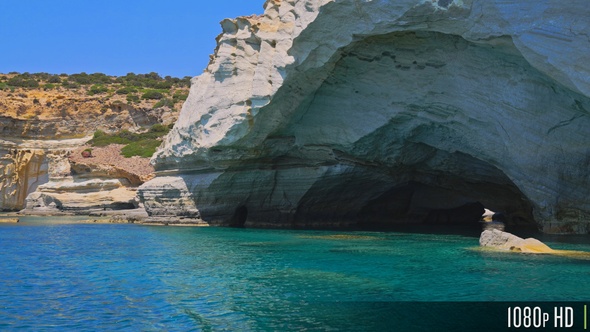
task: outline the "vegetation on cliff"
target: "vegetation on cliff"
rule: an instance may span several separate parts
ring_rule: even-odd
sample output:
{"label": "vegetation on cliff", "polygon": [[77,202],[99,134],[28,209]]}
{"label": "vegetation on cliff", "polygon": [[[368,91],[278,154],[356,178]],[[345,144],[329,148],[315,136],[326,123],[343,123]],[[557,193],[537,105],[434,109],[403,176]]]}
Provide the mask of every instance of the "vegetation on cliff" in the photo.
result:
{"label": "vegetation on cliff", "polygon": [[3,115],[21,119],[41,119],[74,116],[81,107],[93,108],[95,112],[105,113],[110,109],[116,112],[121,109],[121,104],[136,108],[159,108],[164,107],[174,112],[178,111],[187,97],[190,86],[190,77],[178,78],[167,76],[163,78],[156,73],[142,74],[129,73],[124,76],[116,77],[98,73],[89,74],[85,73],[72,74],[24,73],[12,72],[8,74],[0,74],[0,111]]}
{"label": "vegetation on cliff", "polygon": [[[129,73],[125,76],[115,77],[99,73],[88,74],[84,73],[75,74],[21,73],[12,72],[7,74],[0,74],[0,114],[7,120],[0,123],[0,129],[11,125],[14,130],[3,132],[8,136],[18,138],[54,139],[59,138],[85,137],[94,133],[94,138],[88,143],[99,148],[112,144],[123,144],[122,154],[126,157],[136,156],[151,157],[161,142],[162,137],[167,134],[177,117],[179,109],[187,98],[190,85],[190,77],[178,78],[167,76],[163,78],[156,73],[142,74]],[[9,123],[17,123],[21,128]]]}
{"label": "vegetation on cliff", "polygon": [[139,89],[148,89],[146,88],[165,90],[169,90],[175,87],[190,87],[190,77],[178,78],[167,76],[163,78],[158,74],[154,72],[147,74],[141,74],[129,73],[124,76],[117,77],[99,73],[88,74],[84,72],[70,75],[66,74],[32,73],[27,72],[23,73],[11,72],[0,76],[0,89],[31,88],[54,88],[60,86],[75,89],[85,86],[96,85],[107,85],[131,87],[135,87],[134,93]]}
{"label": "vegetation on cliff", "polygon": [[108,134],[100,130],[96,131],[92,140],[88,142],[90,145],[97,147],[103,147],[112,144],[122,144],[126,145],[121,149],[121,154],[126,157],[138,156],[148,158],[154,154],[157,148],[161,143],[161,138],[169,132],[171,126],[164,126],[160,124],[155,124],[148,131],[140,133],[134,133],[127,130],[123,130],[112,134]]}

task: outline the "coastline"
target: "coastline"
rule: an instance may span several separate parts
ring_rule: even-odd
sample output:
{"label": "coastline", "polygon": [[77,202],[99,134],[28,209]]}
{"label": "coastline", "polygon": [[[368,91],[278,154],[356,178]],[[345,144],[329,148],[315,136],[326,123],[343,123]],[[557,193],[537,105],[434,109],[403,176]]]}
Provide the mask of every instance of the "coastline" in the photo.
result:
{"label": "coastline", "polygon": [[142,207],[137,209],[119,210],[100,210],[98,209],[86,211],[88,213],[55,211],[38,211],[30,210],[14,212],[0,212],[0,223],[18,223],[20,219],[25,218],[44,218],[42,217],[53,218],[64,217],[64,222],[75,224],[127,224],[125,223],[153,226],[167,226],[190,227],[207,227],[211,225],[199,219],[176,217],[172,218],[168,217],[149,217],[146,211]]}

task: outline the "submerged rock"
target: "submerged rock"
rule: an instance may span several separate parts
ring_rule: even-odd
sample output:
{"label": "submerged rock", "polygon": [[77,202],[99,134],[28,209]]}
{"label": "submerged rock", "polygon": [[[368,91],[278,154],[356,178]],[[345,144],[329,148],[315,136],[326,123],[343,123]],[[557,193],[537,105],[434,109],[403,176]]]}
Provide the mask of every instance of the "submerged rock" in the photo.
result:
{"label": "submerged rock", "polygon": [[[215,53],[203,74],[193,79],[191,91],[176,124],[153,160],[161,177],[140,186],[139,194],[150,214],[159,217],[191,214],[209,223],[274,227],[301,227],[374,223],[419,222],[442,223],[478,221],[484,206],[505,212],[511,217],[505,223],[536,225],[547,233],[588,233],[590,229],[590,150],[586,144],[590,131],[590,44],[587,35],[589,10],[586,1],[444,1],[268,0],[263,15],[224,20]],[[476,203],[482,207],[479,212],[472,208]]]}

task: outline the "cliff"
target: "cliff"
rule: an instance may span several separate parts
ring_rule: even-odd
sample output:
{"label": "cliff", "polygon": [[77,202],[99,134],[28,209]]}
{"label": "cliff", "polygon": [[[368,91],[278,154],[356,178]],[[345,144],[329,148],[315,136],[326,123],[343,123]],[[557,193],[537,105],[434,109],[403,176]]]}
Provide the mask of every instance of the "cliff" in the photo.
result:
{"label": "cliff", "polygon": [[[115,132],[123,129],[135,132],[145,130],[155,124],[169,124],[175,122],[178,112],[173,107],[179,108],[183,101],[176,97],[189,89],[176,81],[166,80],[154,75],[130,75],[120,78],[97,74],[52,75],[43,73],[31,74],[0,74],[0,134],[0,211],[14,211],[26,208],[26,213],[87,213],[89,209],[113,209],[137,207],[136,188],[150,178],[153,171],[148,158],[124,158],[120,155],[121,147],[95,149],[93,158],[83,159],[80,154],[95,131]],[[160,99],[140,98],[141,94],[154,90],[140,85],[146,82],[150,84],[160,84],[162,88],[169,86],[168,90],[158,89]]]}
{"label": "cliff", "polygon": [[140,187],[139,195],[153,218],[183,216],[183,221],[271,227],[303,227],[337,225],[389,224],[403,222],[433,223],[468,222],[480,216],[484,206],[508,214],[508,224],[534,225],[549,233],[590,233],[590,151],[586,140],[590,133],[590,52],[588,7],[585,1],[556,1],[412,0],[390,1],[268,0],[263,15],[221,21],[223,32],[217,39],[217,49],[204,73],[193,79],[190,93],[174,128],[153,160],[159,176]]}
{"label": "cliff", "polygon": [[88,158],[82,157],[81,153],[87,146],[78,147],[59,156],[54,156],[48,160],[49,177],[25,198],[25,209],[20,213],[29,214],[57,214],[62,213],[85,214],[92,212],[108,210],[136,209],[139,205],[136,195],[137,187],[153,177],[153,168],[149,163],[149,159],[137,157],[125,158],[120,154],[122,145],[111,145],[92,149],[92,157]]}

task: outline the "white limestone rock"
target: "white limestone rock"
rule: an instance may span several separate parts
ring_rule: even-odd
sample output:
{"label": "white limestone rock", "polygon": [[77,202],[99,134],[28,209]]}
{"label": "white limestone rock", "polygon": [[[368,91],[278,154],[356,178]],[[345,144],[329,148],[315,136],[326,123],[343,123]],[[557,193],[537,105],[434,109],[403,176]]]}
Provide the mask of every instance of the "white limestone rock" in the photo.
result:
{"label": "white limestone rock", "polygon": [[[181,203],[198,212],[203,220],[230,222],[241,207],[247,208],[247,224],[293,226],[342,220],[360,222],[380,220],[386,222],[446,219],[435,214],[476,202],[511,215],[509,223],[535,223],[546,233],[590,233],[590,150],[586,141],[590,134],[590,44],[588,37],[590,9],[584,0],[560,1],[412,0],[388,1],[268,0],[263,15],[223,21],[216,51],[204,73],[193,79],[192,89],[176,124],[153,160],[158,171],[194,185],[188,186]],[[172,197],[162,180],[156,179],[140,187],[149,213],[160,214],[156,192]],[[208,182],[211,174],[216,174],[216,181]],[[166,207],[173,217],[175,208]]]}
{"label": "white limestone rock", "polygon": [[39,185],[48,181],[48,165],[46,159],[46,152],[38,149],[17,149],[0,147],[0,177],[0,209],[5,210],[16,210],[21,209],[28,194],[35,191]]}
{"label": "white limestone rock", "polygon": [[479,242],[482,247],[487,247],[505,251],[510,251],[526,253],[541,253],[546,254],[555,253],[555,251],[537,239],[531,238],[524,239],[507,232],[505,232],[494,229],[495,230],[486,230],[482,232]]}

